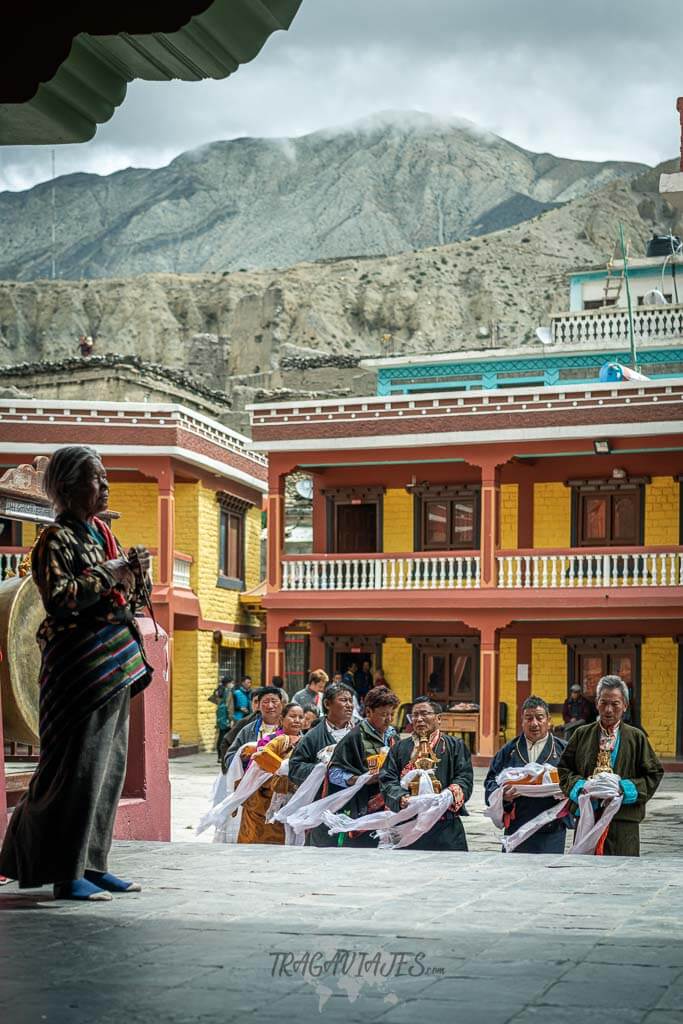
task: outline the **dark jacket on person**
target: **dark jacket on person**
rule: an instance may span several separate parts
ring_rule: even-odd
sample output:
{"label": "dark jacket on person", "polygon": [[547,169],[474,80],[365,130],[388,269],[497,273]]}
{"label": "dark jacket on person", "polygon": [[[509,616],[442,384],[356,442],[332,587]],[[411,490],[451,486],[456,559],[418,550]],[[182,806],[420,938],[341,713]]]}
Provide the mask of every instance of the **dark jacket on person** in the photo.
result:
{"label": "dark jacket on person", "polygon": [[562,712],[563,720],[565,724],[569,723],[571,719],[580,719],[587,724],[591,722],[595,717],[595,707],[585,697],[581,696],[575,700],[569,697],[564,701]]}
{"label": "dark jacket on person", "polygon": [[[488,807],[494,792],[499,788],[495,778],[505,769],[522,767],[530,762],[525,737],[522,733],[499,750],[492,761],[484,782],[485,800]],[[556,806],[557,802],[554,797],[518,797],[513,801],[504,801],[504,809],[510,820],[504,830],[505,834],[513,834],[524,824],[537,816],[544,811]],[[566,745],[564,741],[549,733],[544,747],[536,762],[557,766]],[[569,817],[566,816],[545,826],[537,832],[536,836],[548,835],[563,831],[569,823]],[[528,850],[523,852],[540,852]]]}
{"label": "dark jacket on person", "polygon": [[[356,778],[368,771],[368,756],[378,756],[388,746],[394,745],[394,738],[381,737],[365,718],[356,726],[337,744],[328,769],[328,779],[333,769],[338,769]],[[352,797],[342,811],[354,819],[384,809],[384,802],[379,789],[379,775],[377,775]],[[373,839],[369,832],[340,834],[344,845],[371,847],[377,847],[377,839]]]}
{"label": "dark jacket on person", "polygon": [[[289,780],[297,786],[302,784],[319,762],[318,753],[326,747],[334,746],[336,742],[327,725],[327,719],[321,719],[299,740],[289,760]],[[330,837],[328,827],[323,824],[309,832],[306,839],[307,845],[320,846],[338,846],[338,836]],[[340,787],[330,784],[326,777],[315,798],[319,799],[323,796],[339,791]]]}
{"label": "dark jacket on person", "polygon": [[[473,786],[473,772],[469,750],[461,740],[441,733],[434,748],[434,754],[440,759],[434,770],[435,775],[444,790],[455,783],[461,787],[465,802],[471,797]],[[407,790],[401,786],[402,773],[410,766],[414,748],[413,738],[405,738],[393,746],[380,773],[380,790],[389,809],[395,811],[400,809],[401,798],[406,796]],[[467,850],[465,834],[460,817],[469,814],[464,803],[457,812],[450,810],[426,833],[412,845],[410,849],[453,850]]]}
{"label": "dark jacket on person", "polygon": [[[613,820],[639,823],[645,816],[645,805],[657,790],[663,775],[663,768],[645,733],[622,721],[619,727],[619,743],[613,767],[614,773],[633,784],[637,793],[635,802],[628,802],[628,794]],[[575,811],[582,783],[591,776],[597,763],[601,724],[597,721],[591,724],[579,727],[574,733],[561,756],[558,767],[561,790],[571,799]]]}
{"label": "dark jacket on person", "polygon": [[[242,725],[227,749],[223,759],[223,771],[227,771],[235,755],[241,746],[248,743],[257,742],[262,721],[261,715],[257,712],[247,725]],[[275,733],[278,727],[276,724],[272,726],[272,732]]]}

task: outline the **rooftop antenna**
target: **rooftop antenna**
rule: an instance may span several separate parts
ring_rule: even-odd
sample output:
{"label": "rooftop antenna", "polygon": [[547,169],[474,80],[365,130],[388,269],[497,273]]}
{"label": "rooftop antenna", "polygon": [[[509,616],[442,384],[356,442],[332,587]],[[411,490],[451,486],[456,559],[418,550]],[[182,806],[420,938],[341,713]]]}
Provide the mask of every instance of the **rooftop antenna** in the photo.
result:
{"label": "rooftop antenna", "polygon": [[634,370],[638,372],[638,369],[633,324],[633,316],[629,277],[628,274],[628,261],[627,250],[624,238],[624,234],[623,223],[619,223],[620,242],[623,264],[623,273],[626,290],[630,348],[632,365]]}
{"label": "rooftop antenna", "polygon": [[56,277],[56,214],[55,179],[56,175],[55,170],[56,156],[54,147],[51,152],[52,177],[51,200],[51,246],[52,250],[51,271],[51,277],[54,281]]}

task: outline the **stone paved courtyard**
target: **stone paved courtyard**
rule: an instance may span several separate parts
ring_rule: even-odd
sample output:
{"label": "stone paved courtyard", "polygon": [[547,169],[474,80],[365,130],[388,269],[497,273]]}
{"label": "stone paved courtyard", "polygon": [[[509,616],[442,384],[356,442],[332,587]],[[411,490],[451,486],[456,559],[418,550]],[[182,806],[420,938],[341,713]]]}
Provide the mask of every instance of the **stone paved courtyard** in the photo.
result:
{"label": "stone paved courtyard", "polygon": [[[205,841],[115,845],[113,864],[124,876],[140,879],[146,891],[102,905],[55,904],[48,889],[20,893],[13,884],[0,891],[0,1020],[13,1024],[133,1024],[161,1021],[171,1024],[226,1024],[231,1021],[419,1022],[425,1019],[470,1024],[565,1024],[679,1024],[683,1013],[683,861],[672,854],[681,853],[683,779],[666,778],[645,834],[645,857],[641,861],[501,856],[477,796],[467,826],[473,853],[444,855],[422,853],[217,846]],[[208,754],[173,762],[175,836],[191,837],[189,829],[203,807],[215,769]]]}

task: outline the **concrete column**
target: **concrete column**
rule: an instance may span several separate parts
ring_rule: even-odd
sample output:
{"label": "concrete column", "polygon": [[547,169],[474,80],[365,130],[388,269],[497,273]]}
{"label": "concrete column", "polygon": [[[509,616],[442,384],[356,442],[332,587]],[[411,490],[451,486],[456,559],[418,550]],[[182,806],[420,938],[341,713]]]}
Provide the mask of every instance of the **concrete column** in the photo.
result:
{"label": "concrete column", "polygon": [[480,716],[479,753],[486,756],[493,756],[499,748],[499,641],[498,630],[493,626],[486,624],[480,628]]}
{"label": "concrete column", "polygon": [[494,464],[483,464],[481,468],[481,513],[480,534],[481,586],[485,588],[497,587],[496,551],[498,544],[500,492],[500,478],[499,467]]}

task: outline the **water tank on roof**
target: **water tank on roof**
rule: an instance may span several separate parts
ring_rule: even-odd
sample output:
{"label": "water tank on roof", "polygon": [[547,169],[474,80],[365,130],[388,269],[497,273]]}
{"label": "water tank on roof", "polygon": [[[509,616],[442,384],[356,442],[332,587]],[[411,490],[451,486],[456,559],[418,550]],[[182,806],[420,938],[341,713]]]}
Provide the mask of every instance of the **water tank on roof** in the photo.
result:
{"label": "water tank on roof", "polygon": [[678,236],[670,235],[653,235],[648,243],[646,253],[646,257],[665,257],[674,254],[681,254],[683,251],[683,244]]}

